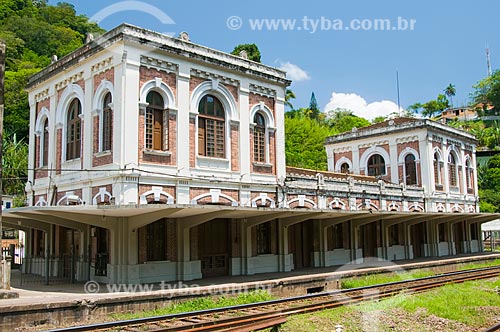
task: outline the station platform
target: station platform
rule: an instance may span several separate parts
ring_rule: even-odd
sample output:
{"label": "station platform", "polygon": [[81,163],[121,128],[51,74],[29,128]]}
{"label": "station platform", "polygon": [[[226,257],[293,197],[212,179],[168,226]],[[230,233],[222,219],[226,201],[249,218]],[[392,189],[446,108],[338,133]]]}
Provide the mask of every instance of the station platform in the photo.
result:
{"label": "station platform", "polygon": [[124,288],[131,285],[108,285],[93,283],[56,284],[30,283],[21,285],[21,276],[19,271],[14,270],[12,274],[12,290],[19,294],[18,298],[0,300],[0,330],[6,330],[22,317],[24,323],[34,322],[39,324],[46,323],[48,311],[51,313],[50,320],[54,325],[64,321],[88,320],[89,316],[105,316],[112,312],[136,311],[153,309],[170,304],[174,301],[187,300],[206,295],[232,295],[241,292],[262,289],[270,292],[280,297],[302,295],[314,291],[332,290],[338,288],[339,280],[347,277],[388,272],[404,272],[413,270],[428,269],[438,272],[449,272],[467,264],[500,260],[500,253],[478,253],[474,254],[438,258],[434,257],[405,261],[380,261],[323,268],[310,268],[288,272],[257,274],[257,275],[214,277],[186,282],[171,282],[159,284],[133,285],[137,288]]}

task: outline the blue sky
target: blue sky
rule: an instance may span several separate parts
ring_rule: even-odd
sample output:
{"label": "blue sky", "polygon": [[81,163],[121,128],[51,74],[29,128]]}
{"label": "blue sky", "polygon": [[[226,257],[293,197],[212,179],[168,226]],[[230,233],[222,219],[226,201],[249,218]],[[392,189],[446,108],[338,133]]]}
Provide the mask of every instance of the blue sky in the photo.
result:
{"label": "blue sky", "polygon": [[[92,1],[84,0],[65,0],[75,6],[77,12],[91,17],[98,14],[101,26],[108,30],[123,22],[129,23],[157,31],[177,34],[186,30],[193,42],[229,52],[239,43],[256,43],[260,48],[263,63],[271,66],[288,68],[293,82],[291,87],[298,97],[292,102],[296,108],[308,106],[311,92],[315,92],[319,105],[325,110],[337,107],[351,108],[359,115],[370,118],[397,110],[396,70],[399,74],[401,104],[404,108],[416,102],[424,102],[434,98],[450,83],[456,86],[457,94],[453,101],[456,106],[467,102],[473,85],[487,74],[485,47],[489,46],[493,70],[500,67],[500,44],[498,18],[500,2],[492,0],[460,1],[375,1],[371,0],[357,1],[306,1],[256,0],[245,2],[229,0],[207,1],[139,0],[134,2],[111,0]],[[255,28],[256,19],[288,19],[288,24],[294,23],[294,28],[285,29],[278,20],[279,29]],[[376,31],[368,27],[375,24],[374,19],[388,19],[391,23],[390,31]],[[414,23],[414,29],[397,30],[398,17]],[[368,28],[359,30],[361,24]]]}

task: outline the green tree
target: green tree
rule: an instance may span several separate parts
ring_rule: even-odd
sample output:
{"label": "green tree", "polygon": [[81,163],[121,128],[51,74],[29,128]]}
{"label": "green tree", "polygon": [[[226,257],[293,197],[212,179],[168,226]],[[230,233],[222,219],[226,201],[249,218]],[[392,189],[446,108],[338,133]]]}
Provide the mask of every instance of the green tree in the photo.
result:
{"label": "green tree", "polygon": [[308,117],[303,115],[291,117],[287,116],[285,119],[285,140],[286,162],[288,166],[320,170],[327,170],[327,156],[323,145],[327,137],[336,133],[326,125]]}
{"label": "green tree", "polygon": [[291,100],[296,98],[296,96],[292,90],[287,88],[286,90],[285,97],[285,106],[289,107],[292,111],[294,109],[293,105],[291,102]]}
{"label": "green tree", "polygon": [[309,118],[317,120],[322,120],[325,116],[321,116],[321,112],[318,105],[314,92],[312,92],[310,100],[309,106],[306,110],[305,113]]}
{"label": "green tree", "polygon": [[27,179],[28,159],[28,145],[24,140],[18,141],[15,134],[11,139],[5,139],[3,147],[3,157],[2,161],[3,173],[3,189],[5,193],[17,196],[24,197],[24,186]]}
{"label": "green tree", "polygon": [[478,177],[478,181],[480,201],[480,207],[481,211],[486,212],[500,212],[500,154],[497,154],[489,159],[486,167],[482,166],[480,171],[478,168]]}
{"label": "green tree", "polygon": [[320,111],[316,97],[314,92],[312,92],[309,105],[309,109],[316,112],[320,112]]}
{"label": "green tree", "polygon": [[360,128],[368,126],[371,124],[368,120],[357,116],[352,113],[352,111],[345,109],[335,109],[337,110],[328,111],[326,114],[326,121],[328,125],[334,132],[341,133],[350,131],[354,128]]}
{"label": "green tree", "polygon": [[478,82],[474,87],[475,90],[472,94],[473,99],[476,104],[481,106],[484,113],[488,110],[489,106],[493,106],[494,111],[497,112],[500,110],[500,70],[496,70],[491,76],[484,79]]}
{"label": "green tree", "polygon": [[373,125],[374,124],[383,122],[387,120],[387,117],[383,116],[378,116],[376,117],[371,121]]}
{"label": "green tree", "polygon": [[[433,117],[438,114],[442,112],[446,109],[449,108],[449,102],[445,95],[443,94],[439,94],[437,98],[437,99],[429,101],[423,104],[421,104],[422,114],[425,117]],[[417,103],[418,104],[413,104],[416,106],[420,105]]]}
{"label": "green tree", "polygon": [[241,51],[246,51],[249,60],[261,63],[261,54],[256,44],[240,44],[235,47],[231,53],[232,54],[238,56],[239,56]]}
{"label": "green tree", "polygon": [[5,98],[4,133],[6,137],[12,139],[13,135],[27,140],[29,129],[29,111],[28,94],[25,89],[27,80],[30,76],[38,71],[38,69],[21,69],[17,71],[7,71],[5,74],[5,87],[4,96]]}
{"label": "green tree", "polygon": [[409,110],[414,113],[420,113],[423,107],[424,106],[420,103],[418,102],[414,104],[413,104],[409,106],[408,105],[408,110]]}
{"label": "green tree", "polygon": [[445,95],[449,98],[450,104],[452,108],[453,106],[453,98],[456,94],[456,89],[455,85],[454,85],[450,83],[444,90]]}
{"label": "green tree", "polygon": [[445,94],[439,94],[436,99],[427,102],[422,104],[423,103],[418,102],[409,106],[405,116],[414,116],[412,115],[420,112],[424,117],[432,118],[445,110],[450,107],[450,103],[448,99]]}
{"label": "green tree", "polygon": [[83,15],[77,15],[72,5],[65,3],[59,3],[55,6],[49,5],[46,0],[1,0],[0,5],[0,39],[6,43],[5,99],[4,128],[4,156],[3,160],[4,174],[4,192],[8,194],[22,195],[24,191],[24,183],[26,179],[28,151],[27,144],[30,113],[27,93],[25,89],[28,78],[50,63],[51,55],[63,56],[84,44],[87,33],[99,34],[105,32],[96,24],[90,21]]}
{"label": "green tree", "polygon": [[304,110],[306,109],[301,108],[299,109],[293,109],[286,112],[285,115],[286,118],[295,118],[302,117],[306,116]]}

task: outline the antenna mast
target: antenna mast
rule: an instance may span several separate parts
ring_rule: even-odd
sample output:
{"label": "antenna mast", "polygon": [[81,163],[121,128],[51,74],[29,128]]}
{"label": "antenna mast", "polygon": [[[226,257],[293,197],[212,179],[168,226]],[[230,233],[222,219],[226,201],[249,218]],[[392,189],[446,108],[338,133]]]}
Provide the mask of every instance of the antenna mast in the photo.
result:
{"label": "antenna mast", "polygon": [[396,72],[397,88],[397,97],[398,109],[398,113],[401,118],[401,112],[400,101],[400,97],[399,80],[399,74],[397,69]]}
{"label": "antenna mast", "polygon": [[492,75],[491,61],[490,56],[490,51],[488,45],[486,48],[487,67],[487,73],[488,77],[491,77]]}

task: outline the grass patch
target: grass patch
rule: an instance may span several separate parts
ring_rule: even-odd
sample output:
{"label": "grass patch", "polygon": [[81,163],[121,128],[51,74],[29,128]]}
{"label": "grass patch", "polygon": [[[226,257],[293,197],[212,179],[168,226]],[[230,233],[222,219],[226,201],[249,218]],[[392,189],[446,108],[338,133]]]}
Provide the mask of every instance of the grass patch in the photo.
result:
{"label": "grass patch", "polygon": [[[357,277],[348,278],[341,281],[341,288],[346,289],[362,287],[386,283],[409,280],[419,278],[427,277],[436,275],[438,273],[427,270],[415,270],[411,272],[390,273],[366,275]],[[478,269],[496,266],[500,266],[500,258],[493,261],[481,263],[469,263],[457,269],[460,271],[474,269]]]}
{"label": "grass patch", "polygon": [[417,270],[412,272],[395,273],[375,274],[362,276],[349,278],[341,281],[341,288],[346,289],[362,287],[380,284],[400,281],[409,280],[417,278],[421,278],[431,276],[436,274],[430,271]]}
{"label": "grass patch", "polygon": [[478,331],[496,323],[496,318],[500,313],[500,295],[496,292],[500,285],[500,281],[496,279],[473,281],[460,284],[451,284],[428,292],[416,294],[402,294],[379,301],[374,301],[303,315],[292,316],[279,330],[283,332],[335,331],[335,327],[338,323],[343,326],[343,331],[416,331],[435,332],[438,325],[441,332],[470,331]]}
{"label": "grass patch", "polygon": [[500,281],[482,280],[484,281],[473,281],[460,284],[453,284],[447,285],[435,290],[409,297],[401,304],[402,308],[410,312],[414,312],[419,308],[426,308],[429,313],[443,318],[460,322],[468,325],[477,326],[483,326],[486,318],[479,312],[485,308],[500,307],[500,297],[495,288],[500,287]]}
{"label": "grass patch", "polygon": [[228,297],[224,296],[216,297],[201,297],[194,300],[178,303],[173,303],[172,305],[154,310],[137,313],[128,313],[112,314],[112,320],[125,320],[137,318],[166,315],[186,312],[211,309],[252,303],[266,301],[274,299],[268,292],[262,290],[260,291],[256,291],[240,294],[237,296]]}
{"label": "grass patch", "polygon": [[489,262],[479,263],[475,263],[467,264],[459,268],[458,270],[478,269],[483,268],[498,266],[500,266],[500,259],[497,259]]}

